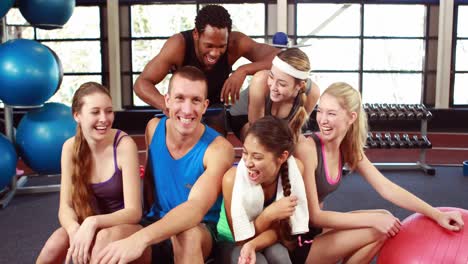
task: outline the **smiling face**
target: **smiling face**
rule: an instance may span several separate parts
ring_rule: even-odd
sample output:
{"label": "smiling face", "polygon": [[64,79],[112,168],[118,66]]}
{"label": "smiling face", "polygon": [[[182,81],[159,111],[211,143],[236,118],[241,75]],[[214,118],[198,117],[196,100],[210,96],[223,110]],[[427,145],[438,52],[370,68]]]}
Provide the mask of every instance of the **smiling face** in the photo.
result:
{"label": "smiling face", "polygon": [[87,140],[99,141],[106,137],[106,136],[111,129],[114,119],[114,115],[111,98],[106,94],[99,92],[95,92],[85,96],[81,98],[82,102],[81,109],[73,114],[76,121],[80,126],[82,130],[83,134]]}
{"label": "smiling face", "polygon": [[293,100],[297,95],[300,89],[300,85],[296,83],[295,78],[287,74],[280,70],[276,66],[272,66],[267,80],[267,84],[270,90],[270,99],[274,102],[284,102]]}
{"label": "smiling face", "polygon": [[332,141],[337,140],[340,142],[345,136],[351,124],[355,121],[357,116],[355,112],[350,113],[343,108],[340,103],[338,99],[330,94],[325,93],[321,96],[317,110],[317,114],[316,118],[322,137],[323,141]]}
{"label": "smiling face", "polygon": [[200,80],[192,81],[180,76],[175,76],[171,83],[170,92],[165,96],[166,104],[169,110],[169,116],[176,131],[182,135],[189,135],[193,133],[201,122],[202,117],[208,106],[208,101],[206,98],[206,94],[207,86],[205,81]]}
{"label": "smiling face", "polygon": [[195,29],[193,32],[193,39],[194,37],[196,55],[199,61],[204,67],[206,70],[210,70],[218,62],[222,55],[226,52],[228,44],[228,39],[229,33],[227,28],[220,28],[214,27],[207,25],[202,33],[200,33]]}
{"label": "smiling face", "polygon": [[288,155],[286,152],[285,157],[277,157],[270,151],[269,151],[262,145],[257,137],[253,135],[248,135],[244,141],[242,158],[248,170],[248,176],[250,180],[255,184],[260,184],[269,185],[277,180],[278,173],[280,168],[282,164],[286,159]]}

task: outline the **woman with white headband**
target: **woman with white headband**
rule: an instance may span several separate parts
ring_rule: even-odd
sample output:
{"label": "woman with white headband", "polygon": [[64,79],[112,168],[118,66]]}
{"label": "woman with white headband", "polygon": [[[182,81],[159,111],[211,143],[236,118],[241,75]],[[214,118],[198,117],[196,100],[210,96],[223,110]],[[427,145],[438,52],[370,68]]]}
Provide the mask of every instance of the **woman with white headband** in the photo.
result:
{"label": "woman with white headband", "polygon": [[289,48],[279,53],[273,60],[271,70],[257,72],[251,80],[250,87],[242,92],[239,101],[231,107],[228,117],[233,131],[242,141],[249,126],[258,119],[266,115],[271,115],[288,120],[289,124],[297,139],[304,124],[313,110],[316,104],[320,94],[318,86],[309,79],[310,63],[306,54],[297,48]]}

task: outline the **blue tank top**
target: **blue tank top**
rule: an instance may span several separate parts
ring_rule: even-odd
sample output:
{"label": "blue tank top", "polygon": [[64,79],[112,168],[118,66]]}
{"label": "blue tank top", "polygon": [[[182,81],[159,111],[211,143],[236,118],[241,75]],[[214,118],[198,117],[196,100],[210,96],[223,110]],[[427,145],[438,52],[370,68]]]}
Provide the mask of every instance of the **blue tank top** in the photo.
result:
{"label": "blue tank top", "polygon": [[125,135],[119,138],[120,133],[123,131],[117,130],[114,138],[113,149],[113,155],[114,165],[115,171],[111,178],[103,182],[91,184],[91,188],[94,194],[94,199],[93,208],[96,214],[104,214],[111,213],[124,208],[123,184],[122,177],[122,172],[119,168],[117,162],[117,147],[119,143],[122,138],[129,135]]}
{"label": "blue tank top", "polygon": [[[166,124],[167,118],[163,117],[157,126],[150,145],[149,159],[153,172],[153,176],[155,188],[155,201],[147,217],[162,217],[175,207],[187,201],[192,187],[205,170],[203,163],[203,159],[207,148],[212,142],[219,135],[216,131],[205,125],[205,130],[199,141],[182,157],[178,159],[174,159],[171,155],[166,144]],[[220,195],[212,208],[208,211],[203,220],[207,222],[218,222],[221,205],[221,197]]]}

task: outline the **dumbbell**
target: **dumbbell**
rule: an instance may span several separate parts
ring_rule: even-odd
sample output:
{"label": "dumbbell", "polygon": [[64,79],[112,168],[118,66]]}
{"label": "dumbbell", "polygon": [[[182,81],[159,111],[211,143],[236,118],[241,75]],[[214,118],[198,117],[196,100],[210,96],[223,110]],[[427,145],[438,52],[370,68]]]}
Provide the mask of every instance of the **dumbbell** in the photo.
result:
{"label": "dumbbell", "polygon": [[405,105],[406,109],[407,107],[408,112],[409,112],[413,113],[415,119],[421,120],[423,117],[423,113],[417,110],[415,105],[411,104]]}
{"label": "dumbbell", "polygon": [[419,139],[417,135],[413,135],[413,139],[414,139],[416,145],[420,148],[424,148],[424,143],[423,141]]}
{"label": "dumbbell", "polygon": [[375,133],[375,136],[378,141],[378,143],[380,146],[380,148],[390,148],[390,146],[384,139],[380,133]]}
{"label": "dumbbell", "polygon": [[377,114],[373,110],[370,105],[371,104],[366,103],[364,104],[363,105],[364,111],[366,112],[369,117],[369,119],[374,120],[378,118]]}
{"label": "dumbbell", "polygon": [[405,113],[399,110],[396,104],[390,104],[390,107],[394,113],[395,113],[398,120],[404,120],[405,118]]}
{"label": "dumbbell", "polygon": [[398,110],[402,112],[403,114],[404,112],[405,117],[410,120],[415,119],[415,117],[414,113],[408,110],[406,106],[407,105],[402,104],[398,104],[397,106]]}
{"label": "dumbbell", "polygon": [[386,120],[387,119],[387,115],[386,114],[382,109],[380,105],[380,104],[375,103],[371,105],[375,110],[376,108],[377,116],[378,114],[378,119],[382,120]]}
{"label": "dumbbell", "polygon": [[399,134],[397,133],[394,134],[394,139],[396,140],[397,144],[398,147],[401,148],[406,148],[408,147],[406,143],[401,139]]}
{"label": "dumbbell", "polygon": [[417,109],[417,110],[422,112],[423,114],[423,119],[431,119],[432,117],[432,113],[426,109],[426,108],[423,104],[419,104],[414,107]]}
{"label": "dumbbell", "polygon": [[427,136],[423,135],[421,138],[424,142],[424,147],[427,148],[432,148],[432,143],[428,140]]}
{"label": "dumbbell", "polygon": [[397,114],[396,113],[393,109],[389,104],[384,103],[383,105],[382,103],[382,108],[386,113],[387,116],[389,120],[395,120],[397,118]]}
{"label": "dumbbell", "polygon": [[378,146],[377,142],[374,141],[373,137],[372,132],[368,132],[367,137],[367,142],[366,142],[368,146],[368,147],[373,148],[377,148]]}
{"label": "dumbbell", "polygon": [[414,146],[414,145],[410,138],[409,139],[409,135],[405,133],[405,134],[402,135],[402,136],[406,143],[409,148],[413,148]]}
{"label": "dumbbell", "polygon": [[387,142],[390,148],[396,148],[397,145],[396,144],[392,139],[391,134],[388,132],[386,132],[385,135],[384,135]]}

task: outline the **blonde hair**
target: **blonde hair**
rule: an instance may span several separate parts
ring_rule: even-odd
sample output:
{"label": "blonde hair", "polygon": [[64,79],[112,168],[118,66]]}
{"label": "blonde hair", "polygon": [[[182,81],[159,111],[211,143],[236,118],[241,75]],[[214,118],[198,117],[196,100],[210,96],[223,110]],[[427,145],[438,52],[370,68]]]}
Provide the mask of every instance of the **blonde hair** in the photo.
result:
{"label": "blonde hair", "polygon": [[[90,187],[91,167],[93,163],[90,147],[84,136],[80,125],[78,124],[73,147],[72,162],[73,168],[71,177],[72,179],[72,201],[73,207],[80,223],[87,217],[95,214],[92,205],[92,192]],[[86,82],[79,87],[75,93],[72,100],[72,113],[75,114],[80,112],[84,104],[84,98],[92,94],[99,93],[104,94],[111,98],[110,94],[107,88],[98,83],[92,82]]]}
{"label": "blonde hair", "polygon": [[[297,48],[290,48],[280,52],[277,56],[282,60],[287,63],[291,66],[298,70],[303,71],[310,71],[311,69],[310,62],[308,56],[304,52]],[[296,140],[301,133],[302,128],[307,121],[309,117],[304,105],[307,99],[307,95],[305,93],[306,85],[301,85],[298,96],[299,97],[298,108],[295,114],[291,119],[289,124],[294,134]],[[302,80],[295,78],[295,85],[299,85]]]}
{"label": "blonde hair", "polygon": [[341,144],[340,148],[344,158],[344,162],[348,164],[349,168],[352,170],[356,169],[357,164],[363,157],[363,150],[365,146],[368,128],[367,116],[363,109],[362,105],[360,92],[347,83],[341,82],[331,84],[323,93],[322,96],[326,94],[330,95],[338,99],[341,107],[349,113],[354,112],[357,114],[357,118],[350,126]]}

